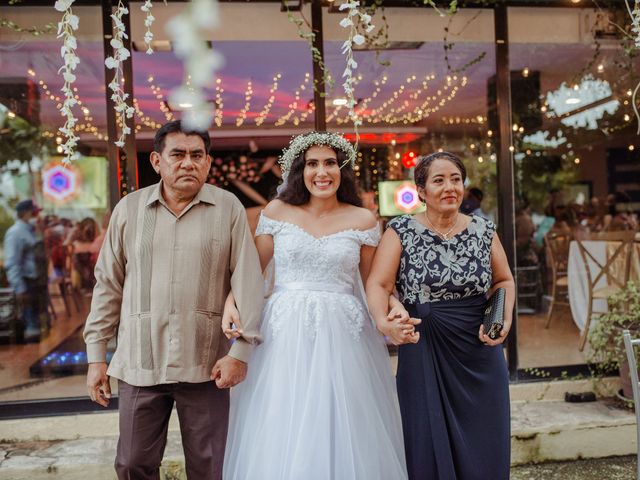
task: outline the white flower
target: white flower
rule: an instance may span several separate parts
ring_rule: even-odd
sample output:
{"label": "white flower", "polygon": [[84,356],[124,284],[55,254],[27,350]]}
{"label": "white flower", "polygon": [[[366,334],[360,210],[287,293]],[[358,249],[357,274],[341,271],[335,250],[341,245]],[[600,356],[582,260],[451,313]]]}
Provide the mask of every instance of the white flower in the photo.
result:
{"label": "white flower", "polygon": [[354,24],[350,18],[343,18],[340,22],[340,26],[344,28],[346,28]]}
{"label": "white flower", "polygon": [[181,85],[169,94],[170,102],[176,104],[190,104],[194,106],[183,112],[181,121],[190,128],[209,129],[213,120],[213,109],[206,96],[204,88],[209,85],[215,77],[215,71],[221,67],[223,60],[219,54],[210,50],[205,40],[210,36],[206,31],[217,25],[219,21],[218,6],[216,0],[192,0],[189,7],[184,9],[181,14],[173,18],[167,23],[166,28],[173,41],[175,55],[184,61],[185,78],[190,78],[190,85]]}
{"label": "white flower", "polygon": [[67,21],[69,25],[73,30],[77,30],[79,26],[79,17],[76,15],[70,14],[68,17]]}
{"label": "white flower", "polygon": [[353,42],[357,45],[362,45],[365,41],[365,37],[359,34],[358,34],[353,37]]}
{"label": "white flower", "polygon": [[69,9],[74,2],[74,0],[57,0],[55,3],[54,7],[57,11],[62,12],[64,12]]}
{"label": "white flower", "polygon": [[[105,64],[108,69],[116,69],[120,63],[112,57],[110,56],[105,59]],[[109,88],[114,89],[113,88],[112,84],[109,84]],[[117,85],[116,83],[116,87],[117,89]]]}

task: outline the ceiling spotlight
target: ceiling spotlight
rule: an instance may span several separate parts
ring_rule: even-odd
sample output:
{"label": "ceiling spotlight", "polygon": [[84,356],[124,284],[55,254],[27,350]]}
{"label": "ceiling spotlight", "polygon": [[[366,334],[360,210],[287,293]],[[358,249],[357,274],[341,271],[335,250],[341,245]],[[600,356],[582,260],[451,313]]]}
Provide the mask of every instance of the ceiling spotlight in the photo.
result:
{"label": "ceiling spotlight", "polygon": [[332,103],[335,106],[343,106],[347,104],[347,99],[343,98],[337,98],[333,100]]}
{"label": "ceiling spotlight", "polygon": [[529,75],[529,69],[530,68],[526,67],[522,70],[522,73],[523,77],[527,78]]}
{"label": "ceiling spotlight", "polygon": [[568,104],[573,105],[571,104],[576,104],[580,103],[581,100],[579,98],[573,97],[571,97],[566,99],[565,103]]}
{"label": "ceiling spotlight", "polygon": [[177,105],[181,108],[185,109],[189,109],[193,107],[194,106],[190,103],[180,103]]}

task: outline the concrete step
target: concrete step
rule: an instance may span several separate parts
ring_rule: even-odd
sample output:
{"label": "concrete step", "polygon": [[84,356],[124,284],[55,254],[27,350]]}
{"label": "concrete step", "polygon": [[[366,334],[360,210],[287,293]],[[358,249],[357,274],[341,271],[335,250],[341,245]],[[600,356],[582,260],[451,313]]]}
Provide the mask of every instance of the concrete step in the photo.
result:
{"label": "concrete step", "polygon": [[[511,387],[512,405],[512,466],[552,461],[632,455],[637,451],[635,414],[612,397],[602,398],[596,402],[578,404],[566,403],[562,400],[565,391],[585,391],[593,388],[590,381],[574,382],[565,381],[515,385]],[[113,467],[118,433],[117,412],[0,421],[0,479],[31,480],[63,478],[69,480],[90,478],[98,480],[115,478]],[[177,419],[174,413],[170,422],[168,443],[163,464],[163,478],[170,480],[184,478],[182,450]],[[616,389],[613,382],[608,390]]]}

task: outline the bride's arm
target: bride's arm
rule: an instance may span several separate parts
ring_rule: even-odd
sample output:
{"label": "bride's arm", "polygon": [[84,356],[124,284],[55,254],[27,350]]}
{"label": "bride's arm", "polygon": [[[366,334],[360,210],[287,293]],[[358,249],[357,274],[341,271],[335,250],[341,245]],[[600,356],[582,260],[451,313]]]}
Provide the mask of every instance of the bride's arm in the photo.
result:
{"label": "bride's arm", "polygon": [[261,269],[264,272],[267,266],[273,257],[274,247],[273,236],[268,234],[263,234],[255,237],[255,242],[260,260]]}

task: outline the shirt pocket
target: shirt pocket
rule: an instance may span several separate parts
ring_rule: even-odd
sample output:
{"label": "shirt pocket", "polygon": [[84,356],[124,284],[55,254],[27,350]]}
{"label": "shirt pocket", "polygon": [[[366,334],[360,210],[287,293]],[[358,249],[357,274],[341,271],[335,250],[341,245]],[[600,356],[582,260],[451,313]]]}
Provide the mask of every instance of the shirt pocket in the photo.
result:
{"label": "shirt pocket", "polygon": [[200,309],[195,309],[195,324],[196,328],[195,335],[195,364],[208,366],[211,361],[216,358],[218,350],[219,340],[221,332],[221,321],[222,315],[218,312],[211,311]]}

